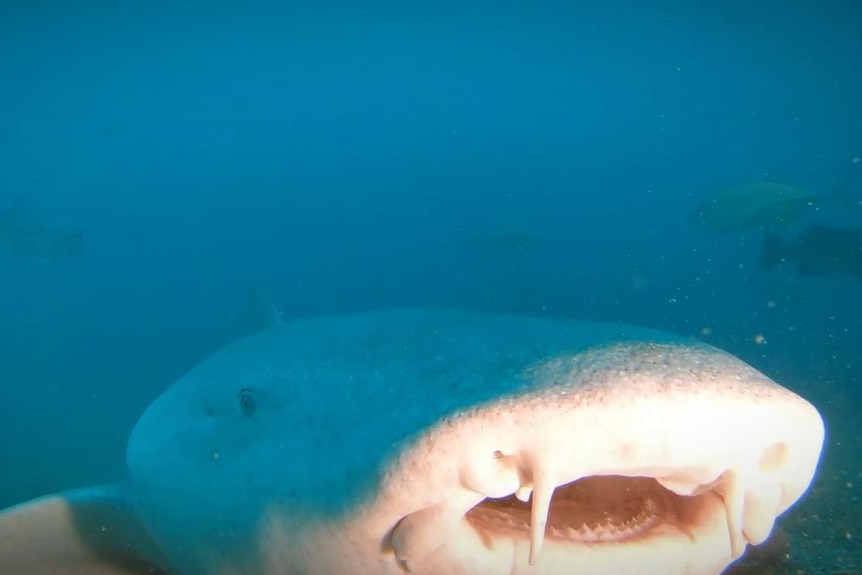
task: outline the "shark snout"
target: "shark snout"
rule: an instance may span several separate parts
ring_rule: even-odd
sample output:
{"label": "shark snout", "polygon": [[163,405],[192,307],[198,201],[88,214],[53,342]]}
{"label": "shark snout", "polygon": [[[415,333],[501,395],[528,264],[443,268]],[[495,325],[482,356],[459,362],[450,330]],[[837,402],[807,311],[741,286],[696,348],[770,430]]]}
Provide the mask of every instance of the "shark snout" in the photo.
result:
{"label": "shark snout", "polygon": [[[744,553],[748,545],[759,545],[768,539],[777,517],[801,497],[814,477],[824,438],[824,424],[816,408],[738,360],[717,350],[668,346],[619,346],[535,366],[528,375],[537,390],[508,398],[450,419],[428,433],[402,462],[404,473],[415,474],[412,493],[402,492],[403,504],[411,509],[395,520],[387,541],[397,562],[411,573],[447,572],[484,575],[520,569],[543,575],[569,572],[574,564],[590,573],[637,573],[640,565],[654,564],[658,553],[663,573],[716,574]],[[393,500],[406,481],[402,477],[390,487]]]}

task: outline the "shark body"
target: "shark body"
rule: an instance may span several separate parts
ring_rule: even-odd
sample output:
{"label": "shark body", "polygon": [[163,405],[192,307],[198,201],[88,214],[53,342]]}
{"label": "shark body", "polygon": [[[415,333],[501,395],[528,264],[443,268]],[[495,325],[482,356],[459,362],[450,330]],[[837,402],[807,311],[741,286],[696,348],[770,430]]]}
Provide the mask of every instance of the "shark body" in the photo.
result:
{"label": "shark body", "polygon": [[724,351],[661,332],[622,324],[566,321],[438,309],[396,309],[282,322],[275,316],[265,328],[228,346],[189,371],[146,410],[132,432],[127,449],[127,480],[49,496],[0,512],[0,575],[139,575],[150,572],[171,575],[566,575],[717,575],[772,532],[774,521],[804,495],[815,475],[824,439],[824,420],[811,404]]}

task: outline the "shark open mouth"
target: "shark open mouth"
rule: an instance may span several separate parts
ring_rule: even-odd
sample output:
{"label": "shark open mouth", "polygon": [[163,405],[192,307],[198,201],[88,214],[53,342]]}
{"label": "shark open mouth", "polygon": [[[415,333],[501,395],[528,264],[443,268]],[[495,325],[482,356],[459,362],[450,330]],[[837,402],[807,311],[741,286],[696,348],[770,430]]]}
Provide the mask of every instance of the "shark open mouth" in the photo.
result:
{"label": "shark open mouth", "polygon": [[[741,557],[748,544],[758,545],[767,539],[782,506],[783,488],[780,483],[752,482],[737,470],[727,469],[709,481],[690,468],[673,478],[617,475],[592,475],[554,486],[540,481],[533,485],[523,486],[508,495],[479,497],[469,504],[467,495],[406,516],[395,529],[394,550],[405,571],[413,573],[432,573],[443,564],[437,562],[447,547],[452,553],[470,555],[477,561],[492,561],[490,557],[512,557],[511,552],[522,557],[509,565],[542,565],[536,573],[567,572],[559,566],[608,557],[613,553],[635,565],[639,560],[653,556],[660,548],[667,557],[703,556],[711,563],[704,569],[683,571],[687,573],[712,573],[717,563]],[[476,572],[498,573],[506,570],[482,569]]]}
{"label": "shark open mouth", "polygon": [[[612,476],[585,478],[557,487],[551,500],[545,532],[545,539],[582,543],[596,543],[625,541],[645,536],[655,530],[679,529],[684,532],[686,528],[685,519],[695,515],[701,506],[701,496],[682,497],[663,487],[655,479]],[[466,517],[472,526],[487,537],[503,535],[528,538],[531,530],[531,500],[522,501],[516,493],[507,497],[496,499],[486,499],[467,513]]]}

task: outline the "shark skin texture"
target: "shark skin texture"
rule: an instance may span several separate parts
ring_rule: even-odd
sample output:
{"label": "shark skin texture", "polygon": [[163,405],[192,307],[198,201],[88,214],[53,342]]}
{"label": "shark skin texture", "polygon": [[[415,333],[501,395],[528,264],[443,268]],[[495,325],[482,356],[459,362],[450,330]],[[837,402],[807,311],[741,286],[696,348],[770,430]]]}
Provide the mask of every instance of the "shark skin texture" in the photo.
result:
{"label": "shark skin texture", "polygon": [[128,477],[121,482],[50,495],[0,512],[0,575],[513,575],[717,575],[772,533],[775,520],[803,498],[817,474],[825,433],[823,418],[812,404],[733,356],[711,346],[663,332],[629,325],[490,314],[448,309],[384,309],[349,315],[282,321],[275,310],[262,329],[225,347],[190,370],[145,410],[130,436],[127,452]]}

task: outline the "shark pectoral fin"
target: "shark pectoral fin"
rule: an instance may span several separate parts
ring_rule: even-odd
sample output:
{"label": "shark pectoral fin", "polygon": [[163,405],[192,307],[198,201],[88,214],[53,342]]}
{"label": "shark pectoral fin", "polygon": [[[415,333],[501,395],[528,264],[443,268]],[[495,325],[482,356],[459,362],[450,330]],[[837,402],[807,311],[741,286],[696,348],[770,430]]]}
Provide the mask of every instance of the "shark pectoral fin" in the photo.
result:
{"label": "shark pectoral fin", "polygon": [[121,484],[109,484],[47,496],[18,505],[0,513],[0,555],[3,559],[0,575],[169,575],[163,568],[166,563],[138,521]]}

